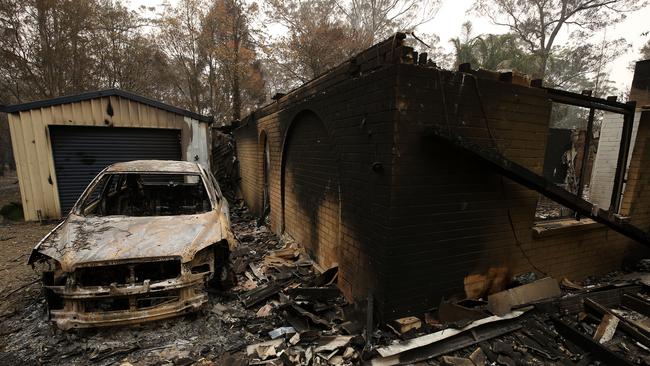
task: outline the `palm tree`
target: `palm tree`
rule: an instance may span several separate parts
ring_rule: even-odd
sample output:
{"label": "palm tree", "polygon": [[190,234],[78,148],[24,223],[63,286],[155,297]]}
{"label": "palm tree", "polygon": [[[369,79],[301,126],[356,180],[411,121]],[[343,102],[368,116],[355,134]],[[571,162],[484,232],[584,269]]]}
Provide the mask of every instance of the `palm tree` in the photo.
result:
{"label": "palm tree", "polygon": [[455,49],[456,59],[455,66],[464,63],[469,62],[476,68],[481,68],[491,70],[502,70],[504,69],[515,70],[525,73],[530,73],[535,70],[536,65],[535,58],[528,55],[522,49],[516,36],[512,34],[501,34],[503,35],[489,34],[476,36],[472,36],[472,26],[470,22],[465,22],[462,27],[462,32],[461,37],[450,39]]}
{"label": "palm tree", "polygon": [[476,58],[476,54],[475,45],[477,37],[472,37],[472,23],[468,21],[462,24],[462,39],[458,37],[450,39],[450,41],[453,45],[455,49],[455,67],[463,63],[470,63],[474,65],[478,63],[478,59]]}

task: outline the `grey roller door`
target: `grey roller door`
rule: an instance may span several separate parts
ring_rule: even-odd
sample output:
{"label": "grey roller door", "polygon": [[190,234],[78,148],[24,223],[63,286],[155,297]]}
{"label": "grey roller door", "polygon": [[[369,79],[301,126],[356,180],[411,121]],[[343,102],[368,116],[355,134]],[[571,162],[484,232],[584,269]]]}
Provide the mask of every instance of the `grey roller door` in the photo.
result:
{"label": "grey roller door", "polygon": [[50,126],[49,128],[53,151],[55,169],[62,215],[66,215],[89,183],[102,169],[111,164],[118,162],[143,159],[170,160],[181,160],[180,130],[166,129],[128,128],[113,128],[70,126]]}

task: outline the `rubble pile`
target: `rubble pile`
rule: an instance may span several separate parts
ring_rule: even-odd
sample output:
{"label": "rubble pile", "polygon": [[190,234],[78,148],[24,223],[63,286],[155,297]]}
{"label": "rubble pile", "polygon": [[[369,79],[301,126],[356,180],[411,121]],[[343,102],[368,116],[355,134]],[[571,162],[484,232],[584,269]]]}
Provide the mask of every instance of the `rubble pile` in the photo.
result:
{"label": "rubble pile", "polygon": [[313,262],[301,246],[288,237],[279,238],[255,220],[243,207],[230,209],[234,230],[240,245],[230,256],[237,283],[230,289],[209,288],[209,304],[201,312],[182,318],[133,326],[61,332],[45,318],[45,304],[42,296],[35,298],[21,311],[2,320],[3,343],[0,347],[0,364],[43,364],[50,363],[116,365],[376,365],[420,364],[481,366],[486,365],[650,365],[650,297],[646,291],[650,282],[649,261],[643,260],[634,268],[639,271],[627,274],[617,273],[578,282],[564,278],[560,281],[531,272],[509,277],[507,268],[493,268],[487,275],[474,274],[465,278],[465,293],[442,301],[428,312],[378,324],[366,311],[368,304],[348,304],[337,287],[338,267],[321,268]]}
{"label": "rubble pile", "polygon": [[[650,315],[650,303],[642,281],[648,278],[641,273],[622,276],[617,272],[597,279],[591,278],[579,283],[565,278],[561,281],[530,272],[506,280],[507,269],[496,269],[488,276],[492,281],[479,289],[473,281],[466,282],[466,294],[454,300],[443,300],[437,308],[425,313],[375,325],[373,333],[368,334],[363,319],[353,312],[335,287],[336,267],[319,273],[300,247],[286,238],[277,244],[277,248],[249,262],[244,271],[246,292],[239,296],[243,305],[256,311],[256,317],[268,320],[249,329],[265,341],[247,345],[245,354],[248,364],[293,365],[348,365],[352,364],[387,365],[426,363],[448,365],[531,365],[650,364],[650,344],[643,333],[650,329],[646,315]],[[614,329],[615,324],[631,324]],[[644,269],[645,261],[637,268]]]}
{"label": "rubble pile", "polygon": [[528,274],[519,277],[517,286],[488,295],[483,299],[443,300],[437,309],[422,316],[400,319],[386,325],[387,331],[376,331],[369,365],[382,365],[412,364],[422,362],[445,365],[559,365],[650,365],[650,338],[647,338],[649,328],[650,302],[643,281],[648,274],[636,273],[622,276],[616,274],[603,277],[600,282],[592,279],[579,284],[564,278],[560,283],[551,278],[538,279],[536,275]]}
{"label": "rubble pile", "polygon": [[236,290],[245,290],[238,295],[243,306],[254,311],[256,319],[251,320],[245,327],[250,332],[268,340],[247,345],[245,355],[249,364],[348,365],[357,364],[365,342],[360,335],[362,327],[358,321],[351,320],[355,311],[345,300],[336,285],[339,268],[335,267],[324,270],[318,268],[301,247],[290,238],[286,237],[277,242],[274,249],[261,254],[254,246],[255,241],[247,237],[240,237],[241,247],[233,256],[235,270],[243,281]]}

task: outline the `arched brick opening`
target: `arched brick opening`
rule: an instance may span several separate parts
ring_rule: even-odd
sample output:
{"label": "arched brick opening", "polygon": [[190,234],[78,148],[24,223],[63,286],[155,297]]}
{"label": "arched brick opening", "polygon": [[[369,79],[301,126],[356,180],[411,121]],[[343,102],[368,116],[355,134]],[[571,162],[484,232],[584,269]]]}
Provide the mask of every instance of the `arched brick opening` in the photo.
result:
{"label": "arched brick opening", "polygon": [[339,257],[340,209],[340,183],[338,161],[335,147],[321,119],[313,112],[305,111],[296,115],[288,129],[283,145],[282,158],[281,187],[282,191],[283,225],[284,231],[305,247],[309,253],[321,266],[328,267],[337,262]]}
{"label": "arched brick opening", "polygon": [[268,140],[266,132],[262,129],[258,141],[258,151],[260,164],[261,180],[261,195],[262,199],[261,206],[261,217],[266,218],[270,213],[271,208],[270,203],[270,178],[269,176],[271,167],[270,166],[270,153]]}

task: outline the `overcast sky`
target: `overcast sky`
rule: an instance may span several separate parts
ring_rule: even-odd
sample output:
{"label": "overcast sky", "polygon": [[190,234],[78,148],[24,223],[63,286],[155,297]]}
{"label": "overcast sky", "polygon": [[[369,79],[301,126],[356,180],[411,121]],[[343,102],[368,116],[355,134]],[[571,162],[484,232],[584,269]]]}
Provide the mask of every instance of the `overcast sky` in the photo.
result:
{"label": "overcast sky", "polygon": [[[608,66],[611,80],[615,81],[620,91],[628,91],[630,86],[633,72],[628,66],[639,56],[639,51],[643,44],[648,40],[650,36],[642,36],[642,33],[650,31],[650,6],[630,14],[624,21],[594,34],[594,42],[600,43],[604,38],[609,39],[625,38],[632,45],[629,49]],[[473,25],[473,30],[476,35],[487,33],[501,34],[507,32],[507,28],[493,25],[488,19],[466,14],[473,4],[475,0],[444,0],[435,18],[431,21],[420,26],[416,32],[436,34],[440,37],[440,45],[451,53],[453,49],[449,39],[459,36],[462,24],[469,19]],[[136,9],[141,5],[160,7],[162,0],[126,0],[131,9]],[[571,29],[565,27],[563,33],[558,38],[556,45],[566,40]],[[177,0],[167,0],[174,4]]]}

